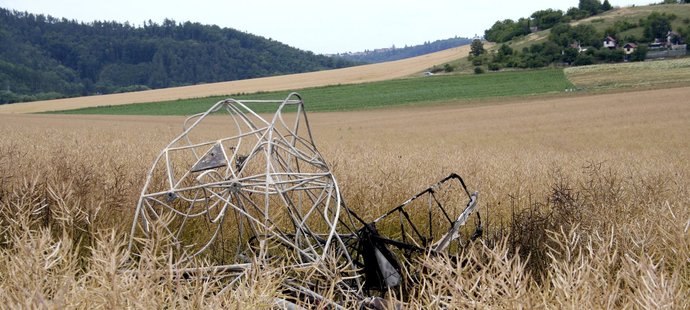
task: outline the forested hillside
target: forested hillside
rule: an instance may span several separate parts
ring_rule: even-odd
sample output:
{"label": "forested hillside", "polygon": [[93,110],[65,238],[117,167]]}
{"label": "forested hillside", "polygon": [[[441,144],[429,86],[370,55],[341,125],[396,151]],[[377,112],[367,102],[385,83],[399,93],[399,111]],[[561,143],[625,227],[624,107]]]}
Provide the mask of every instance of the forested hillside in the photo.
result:
{"label": "forested hillside", "polygon": [[183,23],[167,20],[160,24],[149,21],[141,27],[135,27],[125,23],[96,21],[87,23],[41,15],[12,11],[0,8],[0,103],[6,103],[105,93],[120,92],[269,76],[351,66],[353,62],[343,59],[323,56],[293,48],[279,42],[232,29],[187,22]]}
{"label": "forested hillside", "polygon": [[473,40],[466,38],[456,38],[426,42],[424,44],[400,48],[390,47],[392,48],[385,48],[368,51],[353,53],[348,53],[338,54],[337,56],[351,61],[369,63],[375,63],[398,60],[436,52],[447,49],[470,44]]}

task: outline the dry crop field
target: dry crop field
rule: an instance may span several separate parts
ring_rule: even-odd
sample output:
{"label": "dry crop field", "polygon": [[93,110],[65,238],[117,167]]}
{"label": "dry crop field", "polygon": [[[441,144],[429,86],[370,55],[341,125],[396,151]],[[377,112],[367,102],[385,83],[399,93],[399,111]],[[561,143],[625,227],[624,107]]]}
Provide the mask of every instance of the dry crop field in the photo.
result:
{"label": "dry crop field", "polygon": [[[388,296],[392,299],[402,299],[411,308],[516,308],[690,308],[690,148],[690,87],[660,90],[481,103],[354,112],[308,114],[318,148],[333,167],[347,204],[370,219],[451,172],[459,172],[472,190],[480,191],[480,210],[486,218],[485,236],[460,256],[466,265],[441,257],[425,259],[428,273],[421,277],[419,287],[406,298]],[[138,275],[118,272],[133,211],[147,169],[159,150],[181,131],[182,117],[38,115],[0,115],[0,291],[0,302],[11,307],[40,308],[199,308],[269,308],[279,293],[280,274],[269,267],[251,275],[234,290],[212,295],[221,283],[179,280],[170,274],[165,251],[151,250],[137,267]]]}

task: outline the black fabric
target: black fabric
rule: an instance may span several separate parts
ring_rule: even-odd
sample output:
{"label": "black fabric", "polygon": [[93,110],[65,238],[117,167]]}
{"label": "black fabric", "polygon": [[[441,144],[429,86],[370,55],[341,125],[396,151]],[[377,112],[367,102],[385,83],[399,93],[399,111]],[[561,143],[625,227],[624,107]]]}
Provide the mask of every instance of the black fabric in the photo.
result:
{"label": "black fabric", "polygon": [[382,254],[389,265],[393,267],[398,274],[401,274],[401,268],[399,263],[394,255],[380,239],[374,223],[365,225],[358,233],[360,239],[358,249],[362,259],[365,278],[365,288],[372,289],[380,291],[384,291],[390,288],[387,284],[382,267],[376,256],[376,251]]}

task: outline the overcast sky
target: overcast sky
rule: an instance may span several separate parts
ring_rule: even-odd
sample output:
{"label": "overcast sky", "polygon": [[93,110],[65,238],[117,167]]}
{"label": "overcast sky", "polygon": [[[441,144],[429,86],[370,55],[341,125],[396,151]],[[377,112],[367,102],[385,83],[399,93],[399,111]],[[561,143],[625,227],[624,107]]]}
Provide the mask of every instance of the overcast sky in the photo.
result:
{"label": "overcast sky", "polygon": [[[294,47],[319,53],[352,52],[391,46],[399,47],[458,36],[469,37],[480,35],[497,20],[512,19],[529,16],[534,11],[549,8],[565,10],[578,4],[578,0],[539,0],[535,1],[485,0],[345,0],[341,1],[319,0],[184,0],[17,0],[0,0],[0,7],[85,21],[102,20],[125,22],[139,26],[149,19],[160,24],[166,17],[180,22],[189,21],[228,27],[277,40]],[[613,6],[643,5],[655,1],[645,0],[609,0]]]}

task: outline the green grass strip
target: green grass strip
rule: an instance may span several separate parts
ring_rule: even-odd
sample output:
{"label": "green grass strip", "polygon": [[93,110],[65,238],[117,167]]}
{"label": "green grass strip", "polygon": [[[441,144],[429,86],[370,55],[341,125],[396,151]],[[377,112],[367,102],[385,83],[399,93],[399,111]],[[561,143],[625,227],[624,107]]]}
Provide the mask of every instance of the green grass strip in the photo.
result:
{"label": "green grass strip", "polygon": [[[561,69],[546,69],[542,70],[489,73],[477,75],[445,75],[411,78],[352,85],[338,85],[297,90],[302,95],[307,111],[348,111],[411,104],[423,104],[444,101],[520,96],[560,92],[572,86]],[[230,97],[237,99],[284,99],[290,91],[279,91],[237,96],[221,96],[204,98],[98,107],[54,112],[49,113],[73,114],[146,115],[189,115],[202,112],[218,101]],[[275,105],[262,105],[253,107],[258,113],[275,111]]]}

